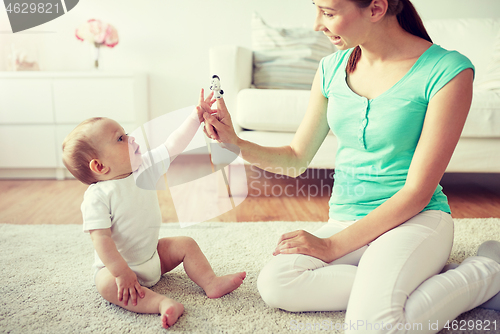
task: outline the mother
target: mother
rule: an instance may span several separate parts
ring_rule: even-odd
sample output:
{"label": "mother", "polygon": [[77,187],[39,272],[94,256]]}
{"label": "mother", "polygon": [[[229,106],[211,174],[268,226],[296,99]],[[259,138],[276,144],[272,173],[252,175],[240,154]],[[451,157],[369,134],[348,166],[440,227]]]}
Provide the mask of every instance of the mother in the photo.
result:
{"label": "mother", "polygon": [[334,185],[330,201],[329,222],[313,234],[303,231],[290,232],[282,236],[274,253],[275,257],[263,268],[258,280],[258,289],[264,301],[270,306],[292,311],[323,311],[346,310],[347,332],[401,332],[403,328],[430,333],[436,332],[461,313],[483,304],[494,296],[489,305],[499,310],[498,294],[500,287],[500,243],[491,242],[481,247],[478,256],[468,258],[457,268],[440,273],[449,256],[453,240],[453,222],[447,200],[439,184],[458,141],[471,104],[474,67],[466,57],[454,51],[448,51],[432,43],[418,14],[409,0],[315,0],[317,14],[314,29],[323,32],[339,50],[321,61],[313,83],[307,112],[291,144],[283,147],[264,147],[240,139],[234,132],[229,114],[223,100],[219,100],[217,116],[205,113],[207,135],[221,142],[239,146],[244,159],[268,171],[303,171],[313,157],[331,128],[338,140]]}

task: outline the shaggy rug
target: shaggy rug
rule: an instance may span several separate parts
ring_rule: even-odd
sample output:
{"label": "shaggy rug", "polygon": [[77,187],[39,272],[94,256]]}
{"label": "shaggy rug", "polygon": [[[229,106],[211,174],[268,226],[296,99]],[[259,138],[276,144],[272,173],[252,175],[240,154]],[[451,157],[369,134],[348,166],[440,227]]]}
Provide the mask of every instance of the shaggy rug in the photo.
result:
{"label": "shaggy rug", "polygon": [[[107,302],[100,297],[93,286],[91,267],[93,260],[93,249],[90,237],[82,232],[81,225],[0,225],[0,333],[162,333],[159,315],[134,314]],[[219,299],[208,299],[202,290],[189,279],[181,266],[164,276],[153,290],[171,297],[184,304],[185,312],[169,331],[188,333],[271,333],[311,331],[341,333],[345,312],[314,312],[292,313],[270,308],[262,301],[257,290],[256,282],[259,271],[272,257],[272,252],[280,234],[297,229],[313,231],[325,223],[307,222],[260,222],[256,223],[204,223],[181,229],[178,224],[165,224],[160,231],[161,236],[187,235],[196,239],[218,275],[246,270],[247,278],[239,289]],[[479,244],[488,239],[500,240],[500,219],[456,219],[454,244],[450,262],[459,262],[474,254]],[[490,331],[444,330],[439,333],[494,333],[493,321],[500,330],[500,312],[481,309],[475,309],[459,316],[457,320],[491,321]]]}

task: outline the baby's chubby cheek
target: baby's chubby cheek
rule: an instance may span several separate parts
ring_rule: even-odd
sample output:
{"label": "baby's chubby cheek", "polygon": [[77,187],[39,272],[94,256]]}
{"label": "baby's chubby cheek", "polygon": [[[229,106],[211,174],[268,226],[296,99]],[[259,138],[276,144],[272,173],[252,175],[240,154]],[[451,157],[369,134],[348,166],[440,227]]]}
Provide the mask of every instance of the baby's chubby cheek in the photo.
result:
{"label": "baby's chubby cheek", "polygon": [[132,171],[134,171],[138,169],[142,163],[142,156],[139,154],[134,154],[136,155],[132,156],[130,161],[131,165]]}
{"label": "baby's chubby cheek", "polygon": [[139,150],[134,148],[132,145],[129,145],[129,159],[128,163],[129,163],[132,169],[132,171],[134,171],[139,168],[142,163],[142,155],[141,155]]}

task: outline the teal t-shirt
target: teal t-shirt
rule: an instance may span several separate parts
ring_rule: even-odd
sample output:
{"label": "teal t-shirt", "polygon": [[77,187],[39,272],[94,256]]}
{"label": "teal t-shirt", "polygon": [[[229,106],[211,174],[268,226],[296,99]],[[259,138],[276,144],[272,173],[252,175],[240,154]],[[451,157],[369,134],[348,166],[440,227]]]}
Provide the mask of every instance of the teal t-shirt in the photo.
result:
{"label": "teal t-shirt", "polygon": [[[322,59],[320,66],[322,77],[322,93],[328,99],[327,116],[329,126],[338,139],[333,189],[329,203],[330,207],[329,217],[338,220],[356,220],[365,216],[395,194],[404,186],[412,159],[421,133],[428,104],[434,95],[453,78],[463,70],[474,67],[468,58],[455,51],[448,51],[434,43],[429,49],[425,51],[401,80],[378,97],[370,100],[353,92],[347,84],[346,66],[352,49],[337,52]],[[438,185],[429,203],[424,210],[440,210],[450,213],[447,198],[442,191],[442,187]]]}

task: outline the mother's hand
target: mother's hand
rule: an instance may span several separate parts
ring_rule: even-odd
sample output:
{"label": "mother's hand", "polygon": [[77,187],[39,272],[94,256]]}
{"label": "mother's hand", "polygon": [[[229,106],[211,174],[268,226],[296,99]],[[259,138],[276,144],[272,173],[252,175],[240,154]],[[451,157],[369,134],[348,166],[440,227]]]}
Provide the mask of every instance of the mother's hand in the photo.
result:
{"label": "mother's hand", "polygon": [[331,240],[328,238],[319,238],[303,230],[299,230],[291,232],[282,235],[274,252],[273,255],[284,254],[302,254],[314,257],[328,263],[334,261],[336,258],[334,254],[333,246]]}
{"label": "mother's hand", "polygon": [[213,109],[211,113],[207,112],[203,114],[205,121],[205,126],[204,131],[207,136],[213,139],[218,141],[220,143],[229,144],[237,146],[238,142],[238,137],[235,132],[232,122],[231,117],[228,111],[223,98],[219,98],[217,101],[217,109],[214,113]]}

